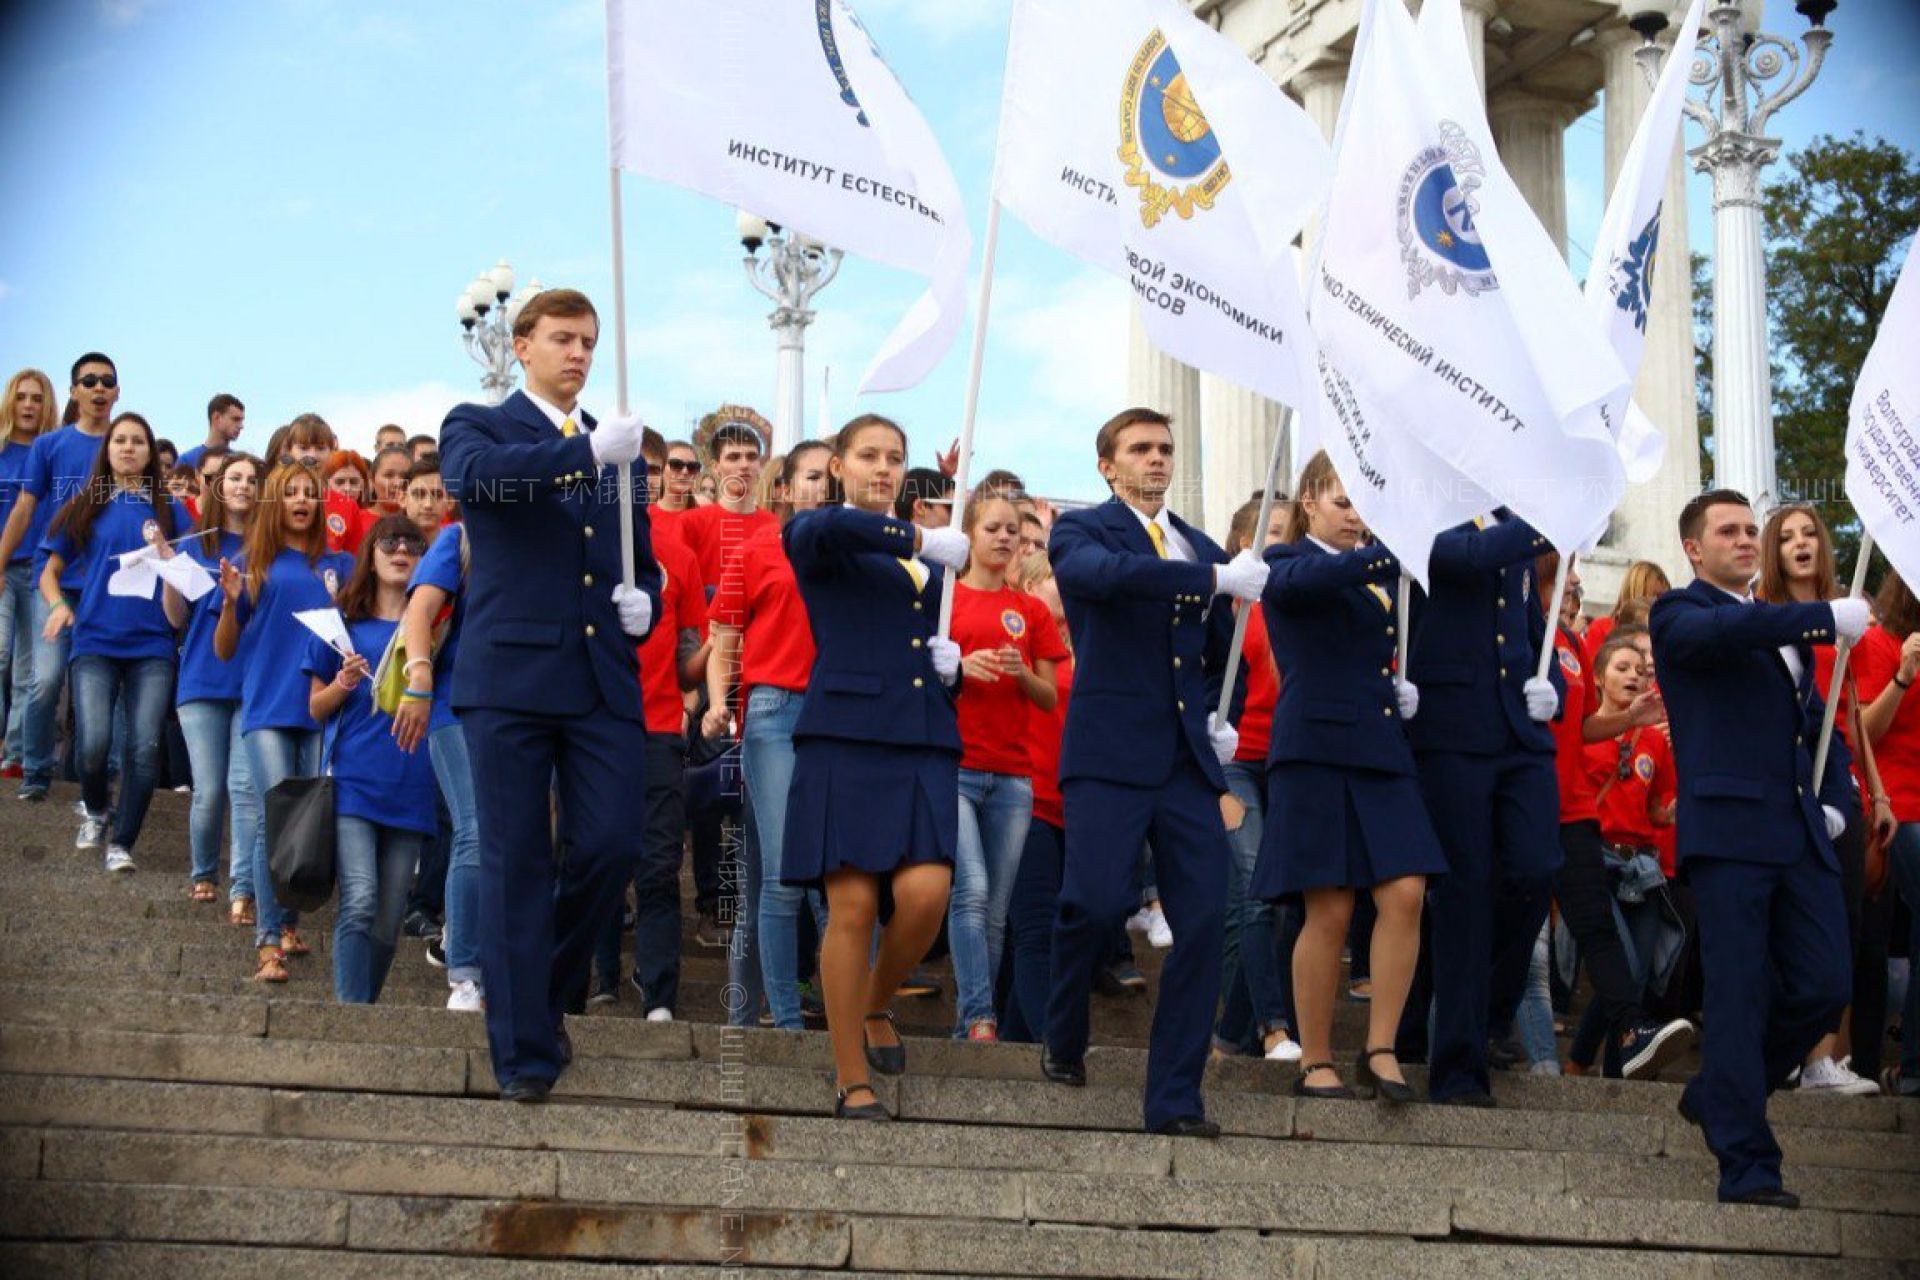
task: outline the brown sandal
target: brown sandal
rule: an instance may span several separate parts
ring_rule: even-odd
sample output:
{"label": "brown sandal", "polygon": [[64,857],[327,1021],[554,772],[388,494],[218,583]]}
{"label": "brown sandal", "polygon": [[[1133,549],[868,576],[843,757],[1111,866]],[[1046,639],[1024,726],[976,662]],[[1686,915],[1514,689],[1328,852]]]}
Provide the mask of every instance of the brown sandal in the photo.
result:
{"label": "brown sandal", "polygon": [[236,897],[230,902],[229,923],[235,926],[252,926],[256,924],[256,917],[254,899],[250,897]]}
{"label": "brown sandal", "polygon": [[197,880],[192,883],[189,894],[190,901],[204,903],[216,902],[218,898],[217,888],[211,881]]}
{"label": "brown sandal", "polygon": [[270,944],[257,947],[258,965],[252,980],[257,982],[282,983],[289,981],[290,975],[284,962],[284,956],[279,948]]}
{"label": "brown sandal", "polygon": [[303,940],[296,929],[289,927],[282,930],[279,949],[286,957],[305,956],[310,954],[311,949]]}

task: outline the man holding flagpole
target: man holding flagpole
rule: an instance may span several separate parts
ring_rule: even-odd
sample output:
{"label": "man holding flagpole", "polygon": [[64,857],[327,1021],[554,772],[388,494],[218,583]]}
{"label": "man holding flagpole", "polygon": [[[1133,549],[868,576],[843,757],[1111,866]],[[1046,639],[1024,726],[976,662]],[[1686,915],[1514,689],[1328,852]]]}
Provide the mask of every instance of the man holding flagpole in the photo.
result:
{"label": "man holding flagpole", "polygon": [[[471,554],[462,642],[453,669],[453,704],[468,734],[480,834],[479,927],[491,1059],[503,1100],[542,1103],[571,1056],[562,1015],[584,1007],[592,950],[618,900],[645,817],[644,792],[632,774],[646,747],[636,648],[660,611],[661,574],[650,547],[644,462],[631,491],[632,545],[623,545],[620,491],[612,469],[638,462],[643,426],[636,416],[597,422],[578,405],[598,337],[598,314],[583,293],[557,288],[531,298],[514,324],[514,350],[526,373],[526,387],[497,407],[466,404],[451,410],[440,432],[444,479],[462,507]],[[560,804],[558,867],[551,826],[553,793]],[[634,587],[621,582],[630,566]]]}

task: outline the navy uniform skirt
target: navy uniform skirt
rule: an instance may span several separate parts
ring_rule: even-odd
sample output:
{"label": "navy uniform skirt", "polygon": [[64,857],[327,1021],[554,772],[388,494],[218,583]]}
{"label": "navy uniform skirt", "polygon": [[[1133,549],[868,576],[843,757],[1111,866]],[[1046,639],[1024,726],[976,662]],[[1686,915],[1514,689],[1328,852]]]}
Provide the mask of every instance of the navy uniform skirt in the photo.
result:
{"label": "navy uniform skirt", "polygon": [[815,888],[829,872],[849,868],[883,876],[912,863],[954,861],[958,826],[958,755],[944,750],[821,738],[802,738],[795,741],[795,761],[782,844],[781,883]]}
{"label": "navy uniform skirt", "polygon": [[1439,875],[1449,867],[1414,776],[1291,761],[1272,764],[1268,772],[1268,805],[1260,849],[1249,894],[1270,901],[1308,890],[1339,887],[1363,889],[1408,875]]}

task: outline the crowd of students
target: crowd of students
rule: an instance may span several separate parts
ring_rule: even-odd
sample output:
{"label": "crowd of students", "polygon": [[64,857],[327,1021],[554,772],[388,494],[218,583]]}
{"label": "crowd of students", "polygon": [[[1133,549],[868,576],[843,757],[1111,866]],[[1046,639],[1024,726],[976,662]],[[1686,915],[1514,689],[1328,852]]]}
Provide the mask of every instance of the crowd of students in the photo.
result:
{"label": "crowd of students", "polygon": [[[662,580],[637,657],[646,746],[629,780],[646,798],[613,908],[591,923],[592,1006],[632,999],[655,1021],[691,1013],[796,1030],[823,1014],[833,1034],[841,1114],[884,1119],[869,1074],[906,1068],[890,1006],[943,936],[952,961],[956,1038],[1042,1042],[1049,1079],[1083,1082],[1087,994],[1140,988],[1127,926],[1169,951],[1155,1024],[1149,1127],[1204,1134],[1197,1087],[1207,1050],[1299,1063],[1302,1095],[1354,1097],[1336,1061],[1383,1100],[1411,1100],[1401,1063],[1428,1060],[1433,1101],[1492,1106],[1487,1065],[1642,1078],[1694,1043],[1702,1001],[1700,905],[1676,861],[1681,774],[1647,623],[1670,585],[1655,565],[1634,565],[1609,616],[1585,620],[1576,568],[1560,616],[1546,618],[1558,559],[1506,512],[1443,537],[1410,619],[1394,599],[1401,565],[1371,539],[1324,454],[1311,459],[1263,530],[1258,493],[1234,515],[1223,549],[1163,509],[1172,445],[1163,416],[1135,409],[1104,427],[1096,450],[1113,502],[1063,514],[1001,470],[956,496],[947,468],[910,469],[907,432],[877,415],[771,458],[765,419],[727,405],[684,442],[644,433],[651,550]],[[7,700],[4,770],[41,802],[63,762],[82,786],[77,846],[131,873],[146,810],[177,739],[192,790],[190,894],[252,932],[254,977],[283,983],[309,947],[269,876],[261,797],[283,779],[329,770],[336,780],[338,884],[332,986],[341,1001],[375,1001],[404,935],[422,934],[457,1010],[487,1007],[482,818],[454,683],[473,554],[431,436],[383,427],[368,461],[312,414],[285,424],[258,456],[240,450],[245,406],[226,393],[209,402],[207,439],[177,457],[141,415],[121,410],[114,362],[92,352],[73,363],[64,419],[44,373],[16,373],[0,406],[0,686]],[[1889,1004],[1889,958],[1920,944],[1920,710],[1905,695],[1920,672],[1920,601],[1889,573],[1845,685],[1838,730],[1857,783],[1830,834],[1843,877],[1853,986],[1848,1007],[1800,1065],[1803,1092],[1920,1094],[1920,983]],[[1758,598],[1784,604],[1838,599],[1832,536],[1813,507],[1775,509],[1759,537]],[[726,945],[734,980],[723,1011],[681,1007],[681,869],[692,857],[700,941]],[[143,597],[116,585],[128,554],[195,560],[216,586],[190,600],[170,577]],[[1369,1001],[1365,1043],[1335,1046],[1332,1013],[1342,998]],[[1245,657],[1220,718],[1223,638],[1247,611]],[[346,623],[345,643],[323,641],[296,615],[332,606]],[[1577,1026],[1564,1026],[1577,963],[1595,992]],[[1889,1020],[1905,1036],[1898,1064],[1879,1070]],[[1814,686],[1826,689],[1834,646],[1814,648]],[[1555,649],[1550,680],[1530,675],[1541,645]],[[1395,655],[1411,625],[1409,670]]]}

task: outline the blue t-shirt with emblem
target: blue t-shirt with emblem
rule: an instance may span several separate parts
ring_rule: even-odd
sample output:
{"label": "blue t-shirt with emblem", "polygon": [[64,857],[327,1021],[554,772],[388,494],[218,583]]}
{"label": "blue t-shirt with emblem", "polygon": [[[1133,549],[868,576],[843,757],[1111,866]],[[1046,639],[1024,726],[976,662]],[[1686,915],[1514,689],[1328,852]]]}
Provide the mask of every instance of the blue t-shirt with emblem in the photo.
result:
{"label": "blue t-shirt with emblem", "polygon": [[[324,748],[334,779],[336,813],[429,836],[437,830],[436,781],[428,751],[403,752],[392,737],[393,718],[375,706],[371,676],[362,680],[325,725],[328,738]],[[367,656],[370,664],[376,664],[400,625],[395,620],[365,619],[347,623],[354,651]],[[309,637],[303,671],[309,676],[330,684],[342,666],[341,656],[316,636]]]}
{"label": "blue t-shirt with emblem", "polygon": [[[119,555],[148,546],[148,531],[158,528],[154,505],[146,496],[118,488],[97,514],[89,538],[83,547],[64,529],[50,532],[42,543],[42,554],[57,554],[64,560],[63,585],[70,572],[78,577],[79,600],[74,612],[70,657],[99,656],[122,659],[176,657],[174,632],[165,615],[158,582],[145,598],[112,594],[108,581],[121,568]],[[170,500],[175,536],[191,527],[191,521],[181,504]]]}
{"label": "blue t-shirt with emblem", "polygon": [[[222,661],[213,650],[213,640],[225,597],[217,586],[192,604],[181,655],[176,695],[177,706],[199,700],[239,701],[241,694],[243,669],[238,652],[233,661]],[[218,535],[218,549],[209,553],[202,538],[194,538],[185,552],[204,567],[218,584],[222,557],[235,564],[240,561],[242,541],[240,534],[222,530]]]}
{"label": "blue t-shirt with emblem", "polygon": [[[0,528],[4,528],[19,495],[23,491],[31,452],[31,443],[12,440],[0,448]],[[30,563],[37,549],[37,540],[31,540],[31,530],[28,538],[24,538],[9,562],[13,564]]]}
{"label": "blue t-shirt with emblem", "polygon": [[[36,582],[45,562],[45,536],[54,514],[85,486],[91,475],[106,433],[95,435],[82,432],[76,424],[70,424],[40,436],[32,443],[24,489],[37,500],[24,545],[33,550]],[[71,561],[59,584],[66,591],[78,591],[83,583]]]}
{"label": "blue t-shirt with emblem", "polygon": [[434,692],[429,732],[459,723],[451,705],[453,661],[464,616],[464,577],[461,560],[464,529],[458,524],[450,524],[442,529],[416,566],[408,586],[409,593],[423,585],[435,587],[447,592],[452,600],[452,613],[444,638],[434,656]]}
{"label": "blue t-shirt with emblem", "polygon": [[318,729],[308,710],[309,684],[302,667],[311,633],[295,616],[295,612],[332,607],[334,594],[348,581],[355,562],[348,553],[324,553],[313,563],[298,549],[284,548],[270,566],[256,602],[244,590],[236,607],[243,630],[236,658],[242,668],[242,733],[268,728],[307,731]]}

